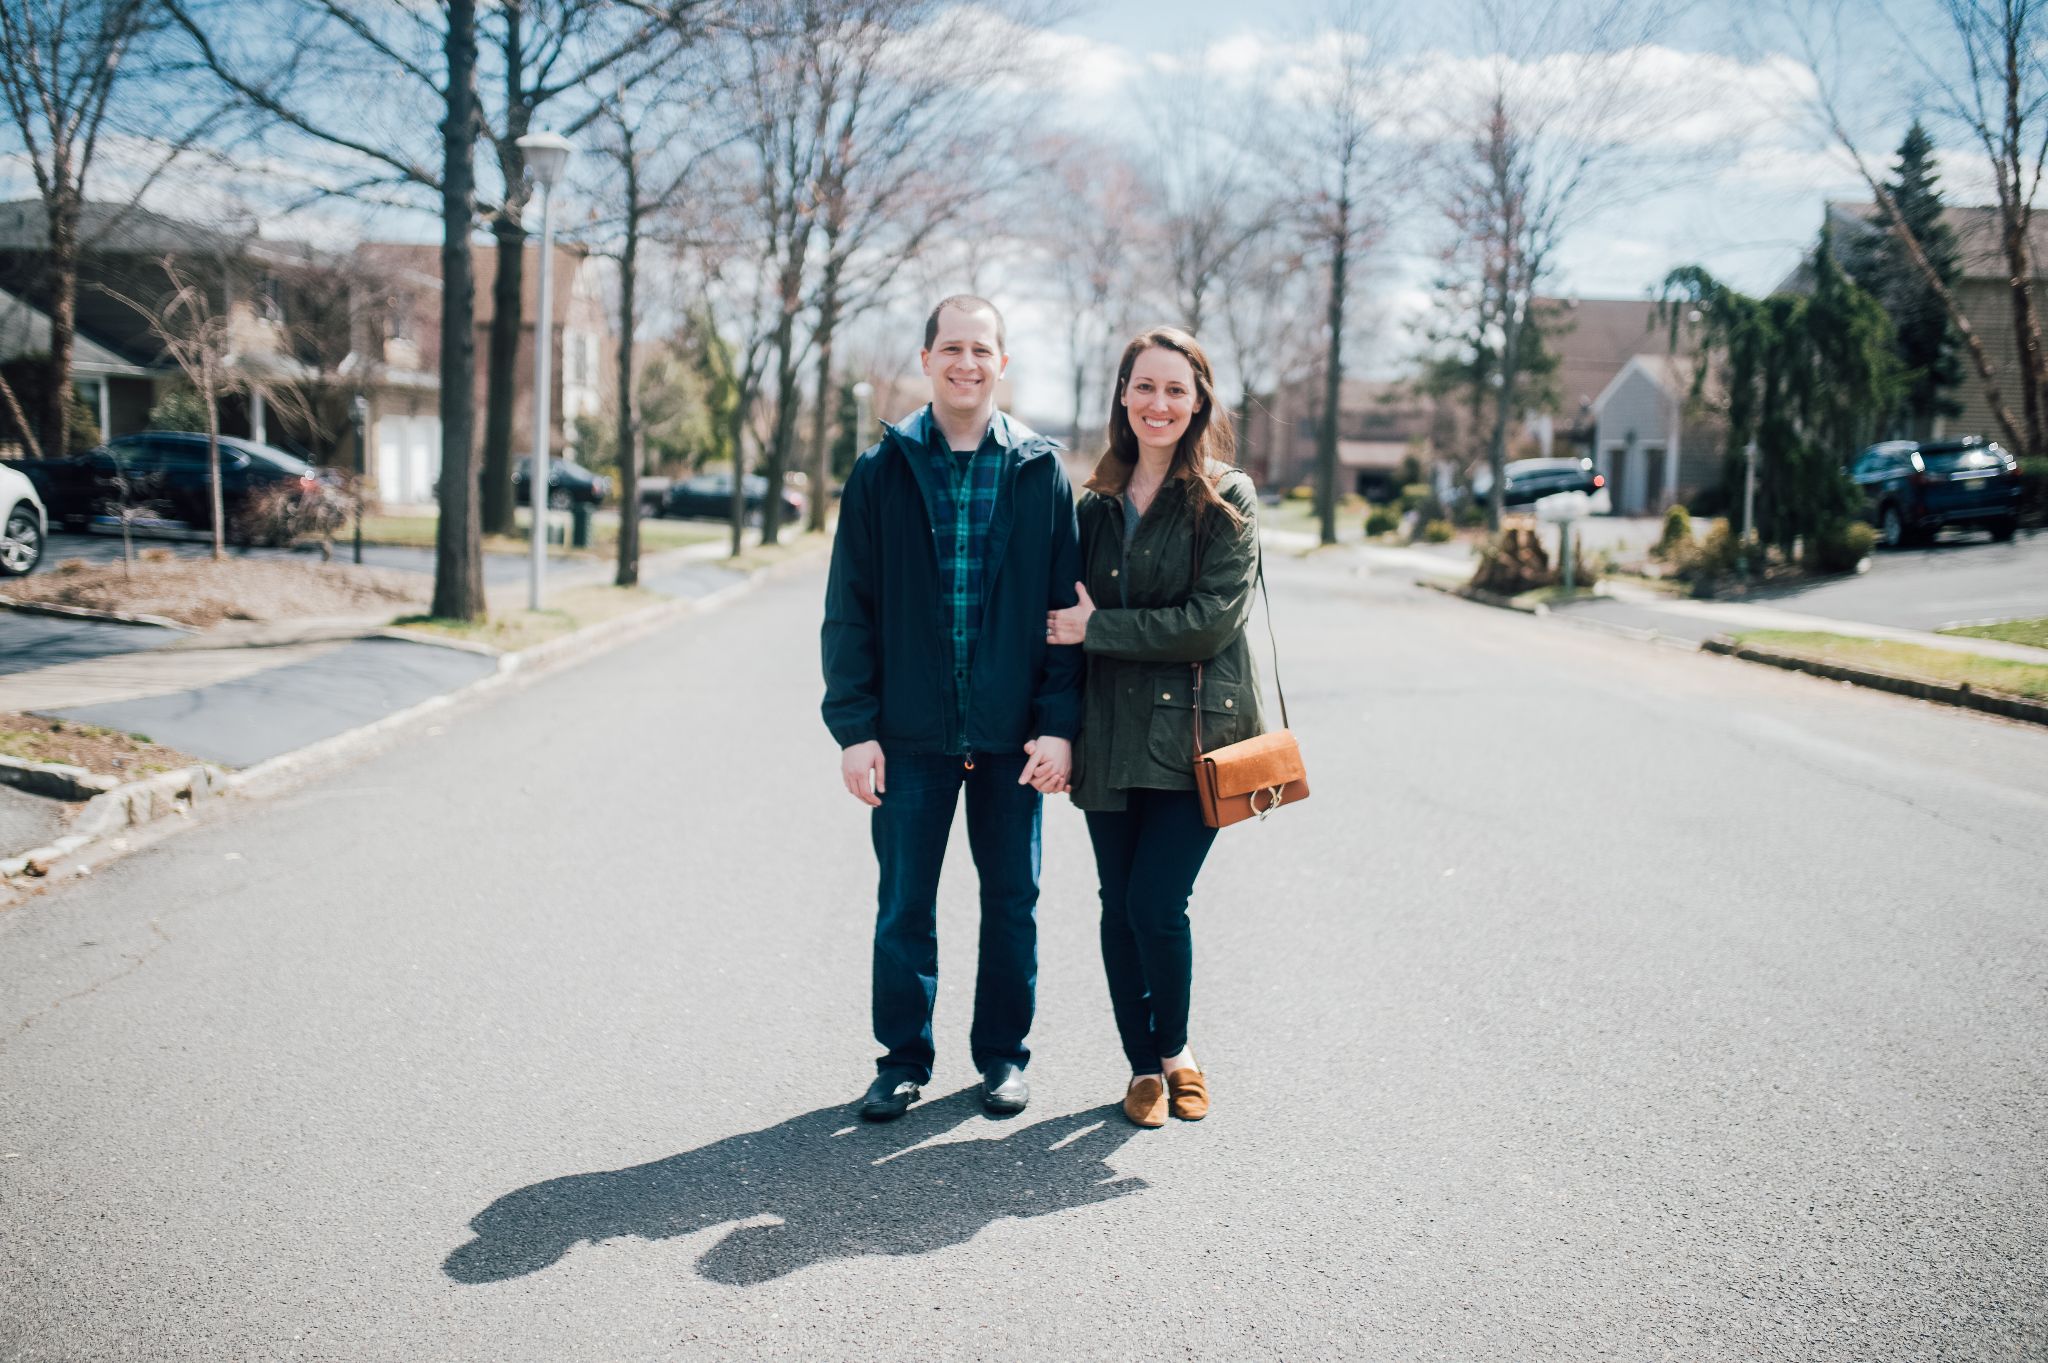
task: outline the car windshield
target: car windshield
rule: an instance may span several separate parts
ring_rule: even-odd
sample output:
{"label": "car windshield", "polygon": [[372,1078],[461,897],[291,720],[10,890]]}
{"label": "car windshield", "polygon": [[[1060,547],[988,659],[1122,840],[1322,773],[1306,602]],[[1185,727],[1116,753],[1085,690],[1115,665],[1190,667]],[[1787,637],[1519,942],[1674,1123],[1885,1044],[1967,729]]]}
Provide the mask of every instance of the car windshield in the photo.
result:
{"label": "car windshield", "polygon": [[1970,449],[1935,452],[1923,451],[1921,458],[1927,473],[1939,475],[1978,470],[1995,470],[2002,467],[2002,462],[1994,452],[1987,448],[1975,447]]}

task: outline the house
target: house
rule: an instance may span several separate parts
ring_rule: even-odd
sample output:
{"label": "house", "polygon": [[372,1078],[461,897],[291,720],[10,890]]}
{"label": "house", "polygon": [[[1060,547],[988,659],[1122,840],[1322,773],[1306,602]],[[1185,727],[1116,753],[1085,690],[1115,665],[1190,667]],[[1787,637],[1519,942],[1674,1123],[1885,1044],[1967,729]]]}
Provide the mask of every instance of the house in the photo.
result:
{"label": "house", "polygon": [[[360,257],[183,220],[133,205],[88,203],[81,214],[72,381],[106,439],[143,429],[161,396],[187,381],[136,304],[157,308],[172,294],[167,261],[201,289],[212,312],[228,319],[233,365],[266,381],[223,397],[218,408],[223,433],[271,443],[321,464],[358,467],[350,407],[359,394],[376,408],[434,409],[434,379],[414,368],[385,364],[374,345],[388,295],[381,277]],[[0,362],[18,363],[49,354],[50,341],[47,218],[40,200],[0,204]],[[293,395],[287,407],[273,406],[264,388]]]}
{"label": "house", "polygon": [[[2013,317],[2012,294],[2002,244],[2002,218],[1996,206],[1948,206],[1941,218],[1956,240],[1959,274],[1952,293],[1998,375],[2016,375],[2022,366]],[[1962,408],[1956,416],[1935,416],[1927,430],[1897,433],[1927,439],[1974,435],[1998,438],[1998,422],[1975,364],[1964,354],[1960,382],[1948,393]],[[1871,221],[1877,209],[1869,203],[1831,201],[1825,205],[1825,217],[1838,251],[1855,237],[1880,231]],[[2029,242],[2034,268],[2036,307],[2048,305],[2048,293],[2038,283],[2048,279],[2048,221],[2037,219],[2029,227]],[[1808,293],[1811,287],[1811,253],[1778,285],[1778,292]],[[2015,416],[2020,415],[2018,384],[2006,382],[2002,396]]]}
{"label": "house", "polygon": [[[1398,490],[1404,464],[1412,457],[1425,472],[1455,445],[1450,433],[1457,417],[1452,407],[1416,390],[1410,383],[1345,378],[1340,385],[1337,451],[1339,493],[1383,497]],[[1325,398],[1322,376],[1313,372],[1278,386],[1273,393],[1253,401],[1240,429],[1238,462],[1262,489],[1281,491],[1313,480]]]}
{"label": "house", "polygon": [[1598,472],[1606,478],[1615,513],[1626,515],[1656,514],[1675,503],[1690,504],[1723,480],[1726,424],[1691,398],[1696,364],[1691,358],[1666,354],[1634,355],[1590,403],[1590,450]]}
{"label": "house", "polygon": [[[616,358],[601,266],[579,247],[556,243],[552,278],[550,454],[574,456],[578,420],[600,418],[610,391]],[[379,346],[387,363],[423,374],[437,373],[441,316],[440,245],[366,242],[356,253],[391,290],[391,301],[379,314],[386,326]],[[438,403],[393,403],[375,413],[376,481],[386,502],[416,503],[432,500],[440,459]],[[532,450],[534,338],[539,306],[539,244],[528,242],[523,272],[520,340],[515,357],[515,400],[512,415],[512,449],[516,455]],[[480,449],[488,384],[489,335],[494,308],[491,286],[496,267],[496,246],[478,243],[472,247],[476,365],[474,383],[477,440]]]}

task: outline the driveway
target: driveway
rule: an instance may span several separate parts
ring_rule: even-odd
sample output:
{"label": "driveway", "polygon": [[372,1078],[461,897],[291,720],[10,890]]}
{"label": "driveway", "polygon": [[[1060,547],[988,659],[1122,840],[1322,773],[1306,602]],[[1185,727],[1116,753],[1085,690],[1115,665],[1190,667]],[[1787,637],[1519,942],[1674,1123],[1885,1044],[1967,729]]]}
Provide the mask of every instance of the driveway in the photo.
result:
{"label": "driveway", "polygon": [[1756,593],[1751,599],[1814,615],[1922,630],[1980,621],[2048,616],[2048,532],[2025,533],[2005,545],[1992,543],[1982,536],[1952,537],[1927,547],[1874,553],[1868,572],[1801,587]]}

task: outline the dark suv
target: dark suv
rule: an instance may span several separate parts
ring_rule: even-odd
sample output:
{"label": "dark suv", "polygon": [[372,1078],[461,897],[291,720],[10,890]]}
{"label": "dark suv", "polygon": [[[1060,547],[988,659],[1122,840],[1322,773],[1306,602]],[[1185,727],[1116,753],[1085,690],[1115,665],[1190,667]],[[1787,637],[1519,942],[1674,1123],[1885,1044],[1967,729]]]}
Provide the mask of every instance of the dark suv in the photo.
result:
{"label": "dark suv", "polygon": [[1930,442],[1892,441],[1870,446],[1855,461],[1849,473],[1862,499],[1865,518],[1878,527],[1880,541],[1889,548],[1926,542],[1945,527],[1986,528],[1996,541],[2009,541],[2016,532],[2023,491],[2016,458],[1996,444],[1973,437]]}
{"label": "dark suv", "polygon": [[[208,444],[204,434],[150,431],[124,435],[80,455],[57,460],[24,460],[14,465],[36,485],[52,523],[80,529],[107,517],[108,503],[124,496],[118,484],[125,475],[127,499],[145,513],[137,523],[147,528],[206,530],[212,528]],[[328,482],[330,476],[280,449],[225,435],[219,438],[221,495],[230,528],[235,526],[251,495],[266,487],[286,483],[311,494]]]}
{"label": "dark suv", "polygon": [[[1504,465],[1504,506],[1527,506],[1542,498],[1559,492],[1584,492],[1590,495],[1605,486],[1605,478],[1596,472],[1591,458],[1533,458],[1510,461]],[[1492,485],[1491,469],[1483,466],[1472,477],[1472,494],[1475,501],[1484,502],[1490,497]]]}

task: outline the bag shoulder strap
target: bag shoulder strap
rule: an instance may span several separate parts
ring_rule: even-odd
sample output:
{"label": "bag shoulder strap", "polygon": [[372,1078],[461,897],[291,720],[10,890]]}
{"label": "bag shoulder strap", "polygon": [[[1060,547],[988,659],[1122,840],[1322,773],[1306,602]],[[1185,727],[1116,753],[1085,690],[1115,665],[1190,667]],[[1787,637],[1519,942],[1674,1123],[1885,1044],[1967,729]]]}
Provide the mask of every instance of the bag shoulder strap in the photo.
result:
{"label": "bag shoulder strap", "polygon": [[[1265,608],[1273,666],[1273,676],[1281,713],[1283,728],[1291,728],[1280,672],[1275,632],[1269,594],[1263,574],[1263,545],[1256,543],[1257,562],[1256,578]],[[1192,706],[1195,762],[1199,763],[1203,753],[1201,733],[1201,700],[1203,669],[1202,662],[1192,663]],[[1191,539],[1191,584],[1199,579],[1201,523],[1198,517]]]}

